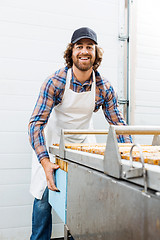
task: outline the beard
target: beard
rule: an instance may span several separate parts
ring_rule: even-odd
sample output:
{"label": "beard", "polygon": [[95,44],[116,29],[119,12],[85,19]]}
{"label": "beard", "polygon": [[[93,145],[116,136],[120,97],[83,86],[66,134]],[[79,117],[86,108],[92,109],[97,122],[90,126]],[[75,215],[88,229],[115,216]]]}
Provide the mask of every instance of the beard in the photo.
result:
{"label": "beard", "polygon": [[[92,68],[94,63],[94,59],[91,59],[93,58],[89,56],[89,62],[87,59],[87,62],[83,61],[85,62],[80,62],[82,61],[78,58],[80,57],[72,57],[73,63],[77,68],[78,69],[81,71],[87,71]],[[86,57],[85,55],[84,57]]]}

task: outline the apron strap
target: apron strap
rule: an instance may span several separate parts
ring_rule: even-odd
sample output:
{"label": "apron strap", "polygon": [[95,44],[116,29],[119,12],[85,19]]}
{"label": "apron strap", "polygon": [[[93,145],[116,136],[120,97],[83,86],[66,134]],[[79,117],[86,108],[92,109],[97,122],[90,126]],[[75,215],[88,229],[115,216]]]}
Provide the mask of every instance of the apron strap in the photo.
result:
{"label": "apron strap", "polygon": [[[72,73],[71,68],[69,68],[67,72],[66,81],[65,91],[70,88],[70,84]],[[64,93],[65,93],[65,92],[64,91]]]}

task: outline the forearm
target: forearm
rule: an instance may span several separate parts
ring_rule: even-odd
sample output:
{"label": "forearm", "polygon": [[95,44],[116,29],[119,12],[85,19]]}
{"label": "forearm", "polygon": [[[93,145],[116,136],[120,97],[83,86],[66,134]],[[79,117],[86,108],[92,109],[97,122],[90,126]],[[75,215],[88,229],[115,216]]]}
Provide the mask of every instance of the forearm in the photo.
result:
{"label": "forearm", "polygon": [[133,141],[131,135],[118,135],[117,137],[117,141],[120,143],[132,143]]}
{"label": "forearm", "polygon": [[[127,125],[120,110],[117,102],[117,98],[114,96],[115,99],[103,105],[103,111],[106,119],[109,123],[111,125],[125,125],[123,126]],[[123,143],[132,143],[132,137],[129,135],[118,135],[117,138],[118,142]]]}
{"label": "forearm", "polygon": [[36,154],[39,161],[39,162],[44,158],[48,158],[49,160],[49,156],[45,142],[45,138],[43,129],[41,128],[43,127],[38,124],[39,123],[34,122],[30,122],[28,126],[29,140],[32,147]]}
{"label": "forearm", "polygon": [[44,156],[43,160],[42,158],[40,162],[42,166],[42,168],[43,166],[44,170],[50,161],[49,158],[45,158]]}
{"label": "forearm", "polygon": [[[111,118],[106,117],[106,118],[110,125],[116,125],[123,126],[121,125],[125,126],[127,125],[122,115],[120,116],[122,117],[117,118],[117,121],[114,120],[116,119],[112,120]],[[131,136],[129,135],[117,135],[117,141],[120,143],[132,143],[133,141]]]}

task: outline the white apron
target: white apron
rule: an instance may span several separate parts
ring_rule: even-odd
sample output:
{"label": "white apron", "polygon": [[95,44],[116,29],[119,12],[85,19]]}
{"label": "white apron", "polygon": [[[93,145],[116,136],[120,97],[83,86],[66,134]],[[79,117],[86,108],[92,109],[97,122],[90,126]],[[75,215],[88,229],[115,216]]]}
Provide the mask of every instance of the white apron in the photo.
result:
{"label": "white apron", "polygon": [[[62,102],[55,107],[54,108],[51,114],[45,129],[45,135],[47,148],[54,143],[59,143],[60,139],[61,129],[93,129],[92,119],[92,115],[95,107],[95,75],[93,71],[93,81],[92,86],[90,91],[79,93],[75,92],[70,89],[71,69],[69,69],[67,75],[66,80],[66,84]],[[41,199],[44,191],[47,185],[46,177],[44,170],[42,166],[38,161],[35,153],[33,153],[32,164],[32,171],[30,191],[32,195],[38,199]],[[95,136],[91,135],[85,136],[87,135],[65,135],[65,141],[70,143],[75,142],[79,143],[84,142],[88,142],[92,143],[96,142]]]}

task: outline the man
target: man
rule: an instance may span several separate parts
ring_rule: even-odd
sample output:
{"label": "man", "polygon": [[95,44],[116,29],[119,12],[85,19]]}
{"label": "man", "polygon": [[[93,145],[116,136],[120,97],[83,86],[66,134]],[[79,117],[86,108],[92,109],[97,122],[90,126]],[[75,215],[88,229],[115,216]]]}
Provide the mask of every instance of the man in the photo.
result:
{"label": "man", "polygon": [[[92,113],[98,111],[101,105],[106,119],[110,124],[119,125],[124,125],[126,124],[121,113],[118,108],[117,97],[113,88],[109,82],[103,78],[101,76],[97,70],[102,60],[102,50],[97,43],[97,36],[95,32],[88,28],[80,28],[75,31],[72,36],[71,41],[66,50],[64,56],[66,62],[66,66],[56,72],[43,83],[37,102],[30,120],[29,127],[30,142],[36,154],[33,159],[32,174],[31,192],[35,198],[33,209],[32,234],[31,240],[42,239],[46,240],[50,239],[51,233],[51,207],[48,202],[48,189],[55,191],[59,191],[55,185],[53,179],[53,171],[59,167],[59,166],[51,162],[47,150],[47,146],[54,143],[59,143],[61,129],[85,129],[90,128],[91,124]],[[88,142],[93,141],[89,137],[76,135],[66,137],[66,142]],[[129,142],[131,141],[130,137],[120,135],[118,141],[123,142]]]}

